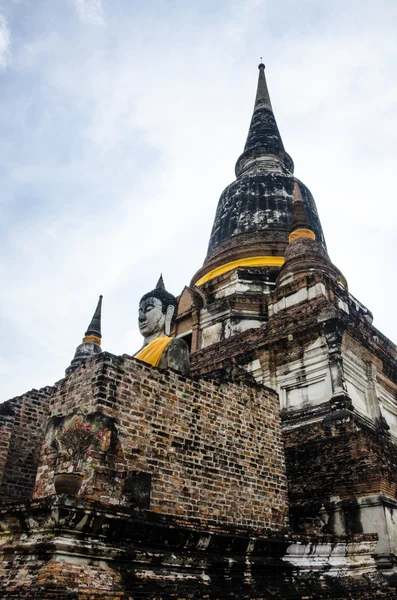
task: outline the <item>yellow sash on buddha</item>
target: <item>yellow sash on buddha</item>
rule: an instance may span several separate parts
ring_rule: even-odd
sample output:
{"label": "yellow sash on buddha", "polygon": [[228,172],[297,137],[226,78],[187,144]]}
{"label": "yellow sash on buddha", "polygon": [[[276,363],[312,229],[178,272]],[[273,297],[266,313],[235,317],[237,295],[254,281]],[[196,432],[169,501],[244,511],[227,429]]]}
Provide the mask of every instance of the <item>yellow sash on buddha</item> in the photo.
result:
{"label": "yellow sash on buddha", "polygon": [[136,354],[135,353],[134,357],[155,367],[158,367],[162,355],[164,351],[170,342],[173,338],[171,337],[163,336],[153,340]]}

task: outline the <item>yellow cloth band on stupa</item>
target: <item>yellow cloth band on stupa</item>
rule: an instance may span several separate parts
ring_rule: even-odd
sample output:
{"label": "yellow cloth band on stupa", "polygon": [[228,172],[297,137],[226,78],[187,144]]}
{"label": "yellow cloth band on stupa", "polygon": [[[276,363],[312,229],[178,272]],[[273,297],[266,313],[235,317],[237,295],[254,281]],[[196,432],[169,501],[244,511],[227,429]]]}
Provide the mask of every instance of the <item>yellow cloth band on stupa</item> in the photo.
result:
{"label": "yellow cloth band on stupa", "polygon": [[171,337],[163,336],[153,340],[136,354],[135,353],[134,357],[155,367],[159,365],[162,355],[164,351],[170,342],[173,338]]}
{"label": "yellow cloth band on stupa", "polygon": [[101,340],[99,337],[92,335],[88,336],[85,336],[82,341],[82,343],[87,343],[92,342],[101,345]]}
{"label": "yellow cloth band on stupa", "polygon": [[281,267],[285,260],[283,256],[258,256],[254,257],[245,258],[227,263],[210,271],[198,280],[195,285],[199,286],[218,276],[228,272],[237,267],[257,267],[268,266]]}
{"label": "yellow cloth band on stupa", "polygon": [[299,238],[308,238],[314,240],[316,239],[315,233],[312,230],[304,228],[299,228],[301,229],[297,229],[289,234],[289,243]]}

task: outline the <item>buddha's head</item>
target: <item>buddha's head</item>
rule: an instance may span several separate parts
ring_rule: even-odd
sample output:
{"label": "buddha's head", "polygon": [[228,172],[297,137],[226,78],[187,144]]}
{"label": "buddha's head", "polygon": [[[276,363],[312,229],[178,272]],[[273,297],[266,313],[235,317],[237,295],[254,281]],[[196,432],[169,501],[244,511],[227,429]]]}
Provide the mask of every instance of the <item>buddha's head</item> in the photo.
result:
{"label": "buddha's head", "polygon": [[176,315],[177,305],[176,299],[173,295],[166,291],[162,277],[161,275],[155,289],[145,294],[141,299],[139,305],[139,329],[146,341],[147,337],[151,340],[164,335],[170,336],[171,326]]}

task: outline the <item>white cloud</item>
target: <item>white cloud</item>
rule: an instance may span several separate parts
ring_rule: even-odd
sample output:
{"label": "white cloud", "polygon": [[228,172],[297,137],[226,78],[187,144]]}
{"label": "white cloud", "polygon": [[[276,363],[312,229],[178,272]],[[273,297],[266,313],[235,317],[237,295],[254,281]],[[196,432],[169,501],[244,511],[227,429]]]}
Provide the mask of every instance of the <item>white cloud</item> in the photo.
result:
{"label": "white cloud", "polygon": [[75,7],[78,15],[81,21],[88,24],[99,26],[105,26],[105,21],[104,14],[101,0],[74,0]]}
{"label": "white cloud", "polygon": [[[348,278],[352,293],[375,313],[375,322],[385,334],[397,338],[393,321],[395,292],[394,271],[396,213],[392,185],[397,131],[393,17],[366,13],[354,29],[351,22],[359,19],[361,3],[340,17],[330,12],[320,16],[310,29],[313,2],[241,0],[208,4],[179,0],[138,3],[127,0],[107,3],[107,29],[75,27],[75,11],[58,12],[60,4],[46,0],[37,0],[42,19],[20,13],[37,31],[26,29],[12,48],[14,70],[4,70],[0,100],[0,125],[11,132],[0,139],[0,177],[2,212],[0,227],[0,269],[3,288],[0,297],[0,339],[8,340],[0,349],[0,400],[34,386],[51,384],[69,363],[89,321],[99,293],[104,293],[103,318],[104,349],[116,353],[132,353],[141,345],[136,323],[137,302],[143,293],[154,286],[161,270],[170,291],[178,294],[203,262],[217,202],[223,188],[233,180],[233,166],[245,142],[253,105],[259,56],[263,53],[273,105],[286,148],[296,162],[296,174],[312,191],[316,200],[332,259]],[[100,26],[105,23],[101,2],[74,1],[80,20]],[[285,22],[284,13],[291,14],[294,30]],[[18,21],[3,11],[11,24]]]}
{"label": "white cloud", "polygon": [[0,14],[0,68],[4,68],[8,62],[10,46],[10,32],[7,21],[4,16]]}

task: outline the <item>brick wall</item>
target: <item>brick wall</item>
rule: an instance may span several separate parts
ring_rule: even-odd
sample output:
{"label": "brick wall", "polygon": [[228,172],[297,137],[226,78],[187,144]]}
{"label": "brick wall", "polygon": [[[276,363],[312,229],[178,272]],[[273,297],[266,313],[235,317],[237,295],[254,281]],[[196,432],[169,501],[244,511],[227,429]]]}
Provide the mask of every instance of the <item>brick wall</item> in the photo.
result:
{"label": "brick wall", "polygon": [[49,398],[54,388],[46,387],[39,390],[33,390],[21,396],[11,399],[1,405],[0,424],[0,503],[5,502],[25,500],[31,498],[34,486],[39,458],[44,435],[44,429],[48,414]]}
{"label": "brick wall", "polygon": [[13,426],[15,414],[11,407],[8,406],[8,402],[0,405],[0,488],[2,482],[4,470],[6,466],[10,442]]}
{"label": "brick wall", "polygon": [[[191,354],[191,371],[194,376],[203,376],[225,366],[233,361],[241,365],[247,364],[275,345],[275,350],[278,354],[277,359],[282,365],[294,359],[292,354],[295,350],[299,353],[302,347],[302,343],[309,346],[321,333],[321,328],[318,323],[318,318],[327,309],[327,303],[323,296],[304,302],[278,313],[257,329],[251,329],[218,342]],[[294,338],[293,344],[288,342],[289,336]],[[282,346],[288,344],[288,349]],[[299,339],[299,344],[294,342]]]}
{"label": "brick wall", "polygon": [[[62,425],[62,417],[79,412],[88,415],[99,414],[113,422],[112,442],[108,451],[96,457],[99,465],[94,474],[87,475],[81,493],[83,497],[114,504],[128,502],[122,488],[130,473],[149,473],[152,477],[150,510],[207,522],[278,529],[285,527],[287,517],[286,481],[280,429],[278,399],[275,393],[259,385],[216,384],[209,382],[186,379],[170,371],[160,371],[127,356],[117,357],[105,353],[75,371],[62,382],[52,401],[51,414]],[[54,493],[53,480],[58,460],[50,434],[44,445],[36,487],[36,498]]]}
{"label": "brick wall", "polygon": [[327,506],[333,499],[346,500],[368,496],[383,495],[392,499],[397,499],[397,483],[395,475],[397,468],[397,447],[384,435],[380,434],[358,417],[346,412],[340,419],[326,419],[322,422],[315,423],[290,430],[284,430],[287,470],[289,486],[289,498],[294,511],[299,511],[299,506],[308,510]]}

